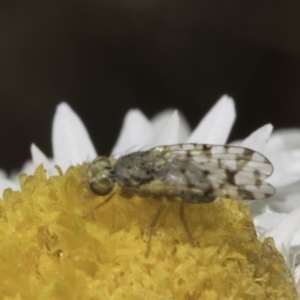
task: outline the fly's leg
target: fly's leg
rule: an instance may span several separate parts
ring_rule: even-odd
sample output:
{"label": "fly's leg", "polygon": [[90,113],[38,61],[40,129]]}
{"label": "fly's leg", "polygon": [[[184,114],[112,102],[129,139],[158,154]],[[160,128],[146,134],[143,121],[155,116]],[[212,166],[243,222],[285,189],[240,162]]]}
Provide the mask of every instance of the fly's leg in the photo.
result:
{"label": "fly's leg", "polygon": [[163,198],[163,199],[159,208],[157,211],[155,216],[151,223],[150,228],[149,237],[147,245],[147,249],[145,255],[146,259],[149,255],[151,250],[151,241],[153,233],[155,226],[156,225],[159,218],[164,208],[167,201],[167,198]]}
{"label": "fly's leg", "polygon": [[106,198],[103,202],[97,205],[88,212],[87,214],[83,215],[83,218],[85,218],[89,216],[91,214],[96,210],[102,206],[108,203],[111,199],[114,194],[113,192],[111,195]]}
{"label": "fly's leg", "polygon": [[187,223],[185,219],[184,212],[184,203],[182,200],[180,203],[180,217],[181,221],[183,224],[188,237],[190,243],[193,247],[197,246],[197,244],[195,240],[193,238],[188,227]]}

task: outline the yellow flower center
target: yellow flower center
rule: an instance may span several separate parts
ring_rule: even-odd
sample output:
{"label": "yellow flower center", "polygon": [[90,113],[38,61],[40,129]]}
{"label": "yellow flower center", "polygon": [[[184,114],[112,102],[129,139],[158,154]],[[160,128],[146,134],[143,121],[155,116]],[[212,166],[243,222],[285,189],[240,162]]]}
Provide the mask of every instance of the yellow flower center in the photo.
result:
{"label": "yellow flower center", "polygon": [[33,176],[24,175],[20,177],[21,191],[15,192],[9,189],[4,192],[0,207],[0,268],[1,269],[0,299],[153,299],[297,299],[294,282],[281,254],[276,250],[271,237],[261,243],[257,238],[247,205],[242,202],[228,199],[206,204],[185,204],[185,219],[198,246],[192,247],[180,219],[178,202],[168,202],[155,228],[149,257],[145,258],[150,225],[160,204],[160,199],[134,197],[124,198],[117,193],[109,202],[85,217],[86,213],[103,201],[105,197],[95,196],[83,186],[80,168],[71,167],[65,175],[61,174],[47,178],[42,167],[38,167]]}

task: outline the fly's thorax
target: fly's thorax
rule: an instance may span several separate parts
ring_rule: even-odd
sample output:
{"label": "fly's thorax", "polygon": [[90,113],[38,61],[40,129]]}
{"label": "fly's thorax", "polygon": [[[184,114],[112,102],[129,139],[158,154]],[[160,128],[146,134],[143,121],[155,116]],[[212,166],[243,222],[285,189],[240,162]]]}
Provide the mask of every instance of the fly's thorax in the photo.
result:
{"label": "fly's thorax", "polygon": [[107,195],[113,190],[115,181],[114,176],[114,163],[113,158],[109,157],[101,156],[93,160],[89,166],[88,171],[88,179],[90,188],[95,194],[100,195]]}
{"label": "fly's thorax", "polygon": [[126,188],[135,188],[140,186],[140,185],[153,180],[153,170],[155,162],[154,157],[153,159],[153,154],[147,151],[141,151],[122,156],[119,158],[114,167],[115,171],[115,177],[117,182],[121,187]]}

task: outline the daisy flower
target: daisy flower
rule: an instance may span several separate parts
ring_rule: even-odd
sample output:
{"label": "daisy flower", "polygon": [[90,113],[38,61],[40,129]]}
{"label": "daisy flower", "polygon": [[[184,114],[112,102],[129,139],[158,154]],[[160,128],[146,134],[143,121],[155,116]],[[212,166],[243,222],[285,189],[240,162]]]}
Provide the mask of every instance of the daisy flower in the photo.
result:
{"label": "daisy flower", "polygon": [[[265,154],[274,163],[275,171],[269,180],[277,189],[278,193],[269,199],[251,202],[250,209],[254,222],[249,212],[249,207],[245,202],[227,199],[201,205],[185,205],[187,221],[198,246],[191,247],[179,217],[178,202],[169,201],[155,229],[150,257],[145,258],[146,243],[149,235],[149,225],[159,206],[159,199],[143,198],[134,195],[129,199],[124,195],[116,193],[110,201],[92,214],[86,213],[106,199],[92,193],[84,181],[87,163],[97,156],[94,147],[82,122],[66,103],[58,105],[53,124],[53,158],[48,159],[36,145],[31,145],[32,161],[25,164],[23,173],[19,178],[21,191],[14,191],[17,182],[0,174],[0,188],[11,187],[4,190],[0,208],[1,237],[0,250],[0,266],[2,282],[0,290],[1,299],[226,299],[298,299],[294,280],[298,283],[297,256],[297,235],[300,222],[299,195],[299,173],[300,156],[297,130],[277,132],[271,136],[272,125],[268,124],[257,130],[243,141],[234,143]],[[113,152],[116,158],[123,153],[161,145],[189,143],[225,144],[235,119],[234,101],[229,97],[224,95],[202,120],[192,133],[182,115],[176,111],[166,111],[149,120],[138,110],[130,110],[125,117],[123,126]]]}

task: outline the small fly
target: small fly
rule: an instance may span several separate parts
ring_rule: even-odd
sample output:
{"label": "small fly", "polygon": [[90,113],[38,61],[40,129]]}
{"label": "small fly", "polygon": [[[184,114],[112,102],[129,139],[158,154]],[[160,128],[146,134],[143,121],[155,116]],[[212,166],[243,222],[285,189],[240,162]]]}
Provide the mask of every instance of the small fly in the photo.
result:
{"label": "small fly", "polygon": [[162,202],[150,226],[150,230],[146,255],[147,258],[150,252],[151,240],[155,226],[165,206],[167,200],[174,197],[180,199],[180,217],[190,242],[194,247],[196,243],[191,234],[184,216],[184,203],[208,203],[220,198],[226,198],[246,200],[253,200],[266,198],[272,196],[275,191],[274,187],[265,181],[273,172],[273,167],[270,161],[260,153],[244,147],[225,145],[193,144],[178,144],[174,145],[159,146],[146,151],[139,151],[122,156],[117,160],[112,157],[100,156],[93,160],[88,168],[87,176],[90,188],[95,194],[103,196],[109,195],[107,199],[92,210],[94,210],[106,203],[111,199],[115,185],[124,190],[143,197],[162,197]]}

